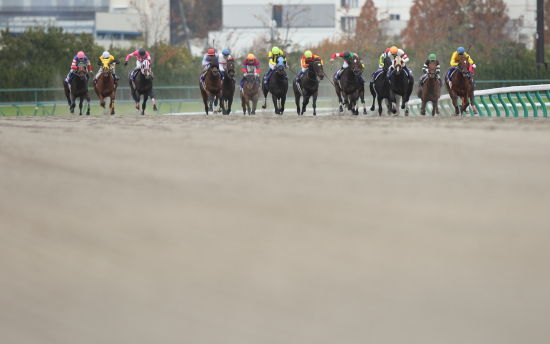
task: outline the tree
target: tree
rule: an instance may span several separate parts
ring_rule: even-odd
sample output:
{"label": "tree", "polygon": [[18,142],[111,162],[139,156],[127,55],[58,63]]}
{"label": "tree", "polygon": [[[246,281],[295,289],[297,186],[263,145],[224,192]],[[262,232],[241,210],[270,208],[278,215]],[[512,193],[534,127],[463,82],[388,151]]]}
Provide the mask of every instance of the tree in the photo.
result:
{"label": "tree", "polygon": [[356,28],[356,40],[360,40],[363,45],[375,45],[379,43],[380,39],[380,31],[379,22],[377,18],[377,9],[374,4],[374,0],[367,0],[362,7],[359,15],[357,19]]}
{"label": "tree", "polygon": [[169,18],[163,18],[162,15],[166,13],[169,17],[169,13],[165,3],[161,3],[151,0],[132,0],[130,3],[131,7],[137,12],[139,20],[139,25],[143,32],[143,39],[146,46],[149,46],[161,42],[165,40],[164,34],[169,28]]}

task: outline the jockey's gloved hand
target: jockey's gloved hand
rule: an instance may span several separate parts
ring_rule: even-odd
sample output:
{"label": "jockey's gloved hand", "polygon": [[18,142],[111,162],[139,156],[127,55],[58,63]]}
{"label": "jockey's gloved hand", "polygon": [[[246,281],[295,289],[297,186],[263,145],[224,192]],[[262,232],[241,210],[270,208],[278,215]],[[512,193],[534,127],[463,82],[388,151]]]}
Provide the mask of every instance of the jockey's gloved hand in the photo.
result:
{"label": "jockey's gloved hand", "polygon": [[476,64],[473,64],[472,66],[475,70],[476,68]]}

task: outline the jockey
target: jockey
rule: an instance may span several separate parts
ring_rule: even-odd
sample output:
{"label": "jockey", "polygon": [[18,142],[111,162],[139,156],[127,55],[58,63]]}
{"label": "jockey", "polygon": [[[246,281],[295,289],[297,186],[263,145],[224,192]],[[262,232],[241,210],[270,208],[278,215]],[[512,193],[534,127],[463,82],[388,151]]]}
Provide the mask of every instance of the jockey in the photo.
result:
{"label": "jockey", "polygon": [[[109,68],[114,64],[120,63],[115,57],[111,55],[108,51],[104,51],[100,57],[98,59],[98,66],[106,68]],[[119,77],[115,74],[115,70],[114,66],[112,66],[115,83],[119,80]],[[94,79],[94,83],[98,81],[97,80],[101,73],[101,69],[99,69],[97,74],[95,75]]]}
{"label": "jockey", "polygon": [[223,72],[224,72],[227,64],[227,61],[234,60],[232,56],[231,57],[231,53],[230,49],[223,49],[221,55],[219,55],[219,61],[220,71]]}
{"label": "jockey", "polygon": [[254,75],[258,79],[261,71],[260,65],[260,61],[256,58],[254,54],[250,53],[249,53],[246,58],[242,62],[242,67],[241,69],[243,73],[243,77],[240,82],[241,91],[243,89],[246,76],[249,75]]}
{"label": "jockey", "polygon": [[[403,50],[396,47],[397,46],[391,46],[390,49],[388,56],[392,59],[392,67],[393,65],[393,60],[395,56],[400,56],[403,62],[403,69],[406,73],[410,81],[412,78],[412,73],[406,65],[409,61],[409,57],[408,56]],[[393,72],[393,68],[388,74],[388,79],[392,76]]]}
{"label": "jockey", "polygon": [[92,74],[92,66],[90,61],[83,51],[79,51],[73,58],[69,73],[68,74],[64,82],[70,85],[73,78],[77,69],[78,64],[83,63],[87,64],[87,71]]}
{"label": "jockey", "polygon": [[384,61],[385,59],[388,55],[390,51],[390,47],[386,48],[384,52],[380,55],[379,59],[379,63],[378,70],[374,71],[372,75],[371,82],[374,82],[381,73],[382,75],[382,73],[384,69]]}
{"label": "jockey", "polygon": [[428,68],[429,63],[433,61],[436,63],[436,72],[437,78],[441,84],[441,80],[439,75],[440,73],[440,63],[437,59],[436,54],[432,53],[430,54],[429,54],[427,59],[424,64],[422,69],[423,73],[424,73],[420,79],[420,83],[419,84],[421,88],[423,84],[426,78],[427,78]]}
{"label": "jockey", "polygon": [[346,51],[342,53],[333,53],[331,56],[330,61],[333,62],[336,56],[337,57],[342,57],[344,60],[342,67],[337,71],[335,76],[336,80],[339,80],[341,74],[344,69],[348,67],[349,63],[353,57],[358,56],[356,53]]}
{"label": "jockey", "polygon": [[307,70],[310,62],[314,61],[315,59],[319,59],[321,63],[321,65],[323,65],[323,61],[321,57],[312,53],[310,50],[306,50],[303,55],[301,59],[301,70],[298,74],[296,82],[297,80],[298,84],[300,82],[303,75]]}
{"label": "jockey", "polygon": [[282,50],[277,47],[273,47],[269,53],[268,54],[269,71],[268,71],[264,77],[264,83],[266,84],[268,83],[271,76],[274,71],[277,64],[278,57],[282,57],[286,68],[287,64],[286,59],[286,56],[283,50]]}
{"label": "jockey", "polygon": [[450,62],[451,67],[449,70],[448,74],[448,78],[450,81],[450,76],[457,68],[460,58],[461,55],[466,56],[471,67],[472,68],[470,72],[473,73],[473,70],[476,69],[476,65],[473,60],[467,52],[466,54],[464,47],[458,47],[456,51],[452,54]]}
{"label": "jockey", "polygon": [[[202,62],[203,70],[200,77],[200,81],[203,82],[206,74],[211,63],[213,59],[218,58],[219,60],[219,55],[217,54],[215,49],[211,48],[209,48],[203,57]],[[220,72],[221,71],[223,71],[221,63],[219,63]],[[223,80],[223,74],[222,72],[221,77]]]}
{"label": "jockey", "polygon": [[132,82],[133,81],[136,73],[141,67],[141,65],[144,60],[148,60],[151,64],[151,57],[150,53],[143,48],[141,48],[131,53],[126,56],[124,65],[127,66],[128,62],[131,57],[136,57],[136,66],[131,72],[130,70],[129,77]]}

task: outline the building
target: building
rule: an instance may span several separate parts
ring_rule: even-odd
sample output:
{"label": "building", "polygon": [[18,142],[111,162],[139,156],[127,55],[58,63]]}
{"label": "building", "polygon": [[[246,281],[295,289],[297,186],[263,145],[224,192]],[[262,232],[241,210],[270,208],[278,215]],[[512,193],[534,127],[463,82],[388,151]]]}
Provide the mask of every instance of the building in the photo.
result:
{"label": "building", "polygon": [[29,26],[56,26],[61,27],[67,32],[78,34],[85,33],[94,35],[98,44],[106,47],[111,45],[125,47],[135,45],[134,41],[137,39],[144,40],[149,44],[162,41],[168,42],[170,38],[170,5],[169,0],[0,0],[0,29],[8,28],[15,34],[22,32]]}

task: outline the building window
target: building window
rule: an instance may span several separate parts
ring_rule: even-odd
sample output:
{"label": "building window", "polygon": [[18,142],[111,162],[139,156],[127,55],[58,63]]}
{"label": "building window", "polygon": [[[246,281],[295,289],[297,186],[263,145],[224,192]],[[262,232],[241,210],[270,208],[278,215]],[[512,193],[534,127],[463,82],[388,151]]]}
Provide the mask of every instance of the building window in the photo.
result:
{"label": "building window", "polygon": [[400,14],[390,14],[389,19],[392,20],[400,20]]}
{"label": "building window", "polygon": [[358,0],[341,0],[341,7],[353,8],[357,8],[358,6]]}
{"label": "building window", "polygon": [[342,31],[347,32],[354,32],[356,27],[356,17],[347,16],[345,17],[341,17],[341,27]]}
{"label": "building window", "polygon": [[281,26],[282,28],[283,20],[283,6],[281,5],[273,5],[272,14],[272,20],[276,22],[276,27],[280,28]]}

